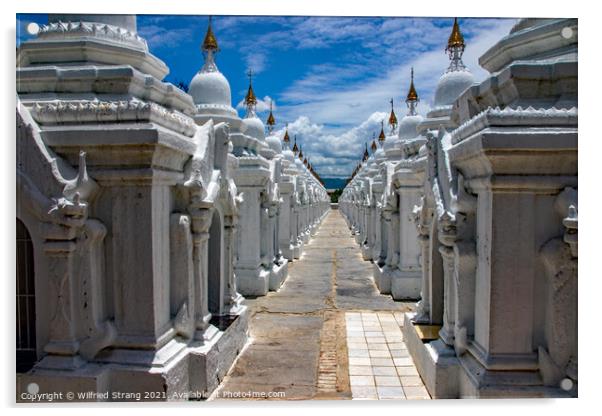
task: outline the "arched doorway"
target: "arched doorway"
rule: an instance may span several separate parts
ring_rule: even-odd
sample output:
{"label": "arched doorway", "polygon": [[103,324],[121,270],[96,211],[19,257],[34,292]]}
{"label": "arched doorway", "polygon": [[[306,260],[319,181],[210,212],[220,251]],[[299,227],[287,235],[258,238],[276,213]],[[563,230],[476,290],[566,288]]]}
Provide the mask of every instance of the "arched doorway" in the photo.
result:
{"label": "arched doorway", "polygon": [[37,360],[36,340],[35,284],[33,246],[30,234],[22,221],[16,218],[16,369],[17,373],[26,372],[31,369]]}
{"label": "arched doorway", "polygon": [[214,210],[211,224],[209,232],[208,267],[208,304],[209,312],[215,315],[222,315],[223,291],[222,279],[223,263],[223,253],[222,246],[223,242],[222,227],[222,223],[220,215],[218,211]]}

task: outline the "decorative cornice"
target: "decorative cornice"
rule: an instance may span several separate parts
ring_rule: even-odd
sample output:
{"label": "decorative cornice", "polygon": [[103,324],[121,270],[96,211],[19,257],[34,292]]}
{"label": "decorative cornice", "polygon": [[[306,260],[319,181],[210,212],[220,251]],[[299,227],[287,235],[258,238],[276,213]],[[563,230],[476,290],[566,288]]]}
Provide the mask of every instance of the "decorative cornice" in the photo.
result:
{"label": "decorative cornice", "polygon": [[87,66],[63,67],[53,66],[17,68],[17,91],[25,103],[32,100],[25,94],[41,94],[46,93],[57,94],[80,94],[84,92],[107,95],[133,96],[142,99],[148,99],[161,105],[187,113],[193,114],[197,111],[191,96],[173,85],[162,81],[129,65],[121,64],[109,66]]}
{"label": "decorative cornice", "polygon": [[451,138],[452,144],[458,143],[475,133],[489,126],[505,126],[510,127],[523,126],[546,127],[577,126],[578,122],[578,110],[576,106],[569,109],[545,108],[536,109],[532,107],[523,108],[519,106],[515,108],[507,107],[503,109],[498,107],[486,109],[477,115],[461,125],[451,133]]}
{"label": "decorative cornice", "polygon": [[176,131],[189,137],[193,136],[196,130],[196,126],[193,119],[179,112],[167,109],[155,103],[151,103],[135,99],[131,99],[127,101],[110,101],[88,100],[43,102],[33,104],[31,111],[34,118],[40,124],[120,122],[143,121],[153,122],[162,126]]}
{"label": "decorative cornice", "polygon": [[38,37],[39,40],[73,39],[80,39],[84,36],[88,36],[108,39],[119,43],[124,44],[148,51],[147,42],[136,33],[120,27],[103,23],[89,22],[62,22],[58,22],[40,26]]}
{"label": "decorative cornice", "polygon": [[195,104],[196,108],[199,110],[205,110],[218,109],[223,110],[231,114],[236,115],[237,115],[236,110],[233,109],[230,105],[222,104]]}

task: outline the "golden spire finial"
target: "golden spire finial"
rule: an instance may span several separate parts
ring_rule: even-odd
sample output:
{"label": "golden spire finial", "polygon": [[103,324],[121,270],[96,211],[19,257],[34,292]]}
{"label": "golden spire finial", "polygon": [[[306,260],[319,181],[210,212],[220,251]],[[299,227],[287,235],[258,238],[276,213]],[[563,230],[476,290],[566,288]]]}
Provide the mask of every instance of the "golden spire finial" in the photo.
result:
{"label": "golden spire finial", "polygon": [[245,98],[245,104],[248,106],[253,106],[257,104],[257,100],[254,92],[252,86],[252,80],[253,72],[250,68],[247,74],[249,78],[249,86],[247,94]]}
{"label": "golden spire finial", "polygon": [[374,153],[377,149],[376,141],[374,140],[373,139],[371,146],[372,153]]}
{"label": "golden spire finial", "polygon": [[412,101],[416,102],[419,101],[418,95],[415,88],[414,83],[414,71],[412,66],[411,71],[411,82],[406,101],[406,103],[408,103]]}
{"label": "golden spire finial", "polygon": [[408,114],[411,115],[416,115],[416,110],[415,108],[419,100],[419,98],[416,90],[414,84],[414,71],[412,66],[411,71],[411,81],[410,86],[406,100],[406,104],[408,105],[409,110]]}
{"label": "golden spire finial", "polygon": [[463,50],[465,46],[463,35],[461,33],[457,18],[457,16],[454,20],[452,31],[449,37],[447,46],[446,51],[450,50],[455,47],[459,47]]}
{"label": "golden spire finial", "polygon": [[388,123],[391,127],[392,131],[396,128],[398,121],[397,123],[397,118],[394,111],[394,101],[392,97],[390,101],[391,107],[391,112],[390,114]]}
{"label": "golden spire finial", "polygon": [[294,145],[292,150],[296,156],[299,151],[299,149],[297,145],[296,135],[294,135]]}
{"label": "golden spire finial", "polygon": [[385,141],[386,137],[385,133],[384,132],[384,120],[381,120],[381,130],[378,139],[381,144]]}
{"label": "golden spire finial", "polygon": [[288,146],[289,142],[290,144],[290,139],[288,131],[288,123],[286,124],[285,133],[283,138],[283,142]]}
{"label": "golden spire finial", "polygon": [[275,119],[272,112],[273,108],[272,101],[270,101],[270,112],[268,117],[266,123],[269,127],[273,127],[275,124]]}
{"label": "golden spire finial", "polygon": [[452,30],[445,50],[448,54],[451,62],[447,72],[460,71],[465,70],[466,68],[462,61],[462,56],[465,49],[465,44],[463,36],[461,33],[457,18],[455,18]]}
{"label": "golden spire finial", "polygon": [[363,161],[365,161],[369,158],[368,147],[367,142],[365,145],[365,150],[363,156]]}
{"label": "golden spire finial", "polygon": [[299,146],[299,159],[303,160],[303,154],[301,146]]}
{"label": "golden spire finial", "polygon": [[214,52],[219,51],[219,49],[217,41],[212,29],[211,22],[212,24],[212,16],[209,16],[209,22],[207,30],[202,46],[202,50],[208,52],[206,51],[210,51]]}

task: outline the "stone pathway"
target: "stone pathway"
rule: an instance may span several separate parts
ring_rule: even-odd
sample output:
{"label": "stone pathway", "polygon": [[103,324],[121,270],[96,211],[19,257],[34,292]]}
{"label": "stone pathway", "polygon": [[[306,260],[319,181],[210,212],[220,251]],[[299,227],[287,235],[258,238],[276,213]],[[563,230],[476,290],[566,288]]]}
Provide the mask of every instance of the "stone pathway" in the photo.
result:
{"label": "stone pathway", "polygon": [[413,303],[395,302],[377,291],[373,281],[371,263],[364,261],[340,213],[335,210],[330,212],[311,241],[305,248],[302,258],[289,265],[289,276],[278,292],[272,292],[266,296],[245,301],[251,307],[250,341],[211,399],[266,399],[289,400],[330,399],[429,398],[406,351],[400,328],[403,312],[411,310]]}

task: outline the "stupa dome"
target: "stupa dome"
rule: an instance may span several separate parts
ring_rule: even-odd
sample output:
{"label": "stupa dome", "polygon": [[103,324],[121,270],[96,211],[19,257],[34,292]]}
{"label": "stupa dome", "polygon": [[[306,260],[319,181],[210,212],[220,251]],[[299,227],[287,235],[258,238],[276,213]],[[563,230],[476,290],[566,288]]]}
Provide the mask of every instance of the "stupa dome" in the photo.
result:
{"label": "stupa dome", "polygon": [[265,139],[268,145],[272,150],[278,154],[282,154],[282,144],[280,140],[277,136],[273,135],[271,135]]}
{"label": "stupa dome", "polygon": [[474,75],[466,69],[463,70],[449,71],[443,74],[440,78],[437,85],[434,102],[435,107],[440,107],[452,105],[459,95],[474,83]]}
{"label": "stupa dome", "polygon": [[214,104],[231,106],[231,89],[228,81],[222,73],[218,71],[209,71],[205,72],[204,68],[194,76],[190,84],[189,93],[192,97],[195,104]]}
{"label": "stupa dome", "polygon": [[417,126],[423,121],[423,117],[419,115],[406,115],[401,121],[399,125],[398,135],[398,139],[402,140],[413,139],[418,135],[417,130]]}
{"label": "stupa dome", "polygon": [[247,117],[242,120],[243,128],[244,133],[249,136],[253,137],[260,140],[265,140],[265,127],[263,123],[259,118],[255,116],[250,116],[252,117]]}
{"label": "stupa dome", "polygon": [[212,105],[231,106],[231,89],[228,81],[217,67],[214,56],[219,50],[218,44],[212,29],[210,20],[204,40],[201,48],[205,55],[205,62],[203,67],[193,78],[190,84],[188,93],[192,96],[193,100],[196,105]]}

